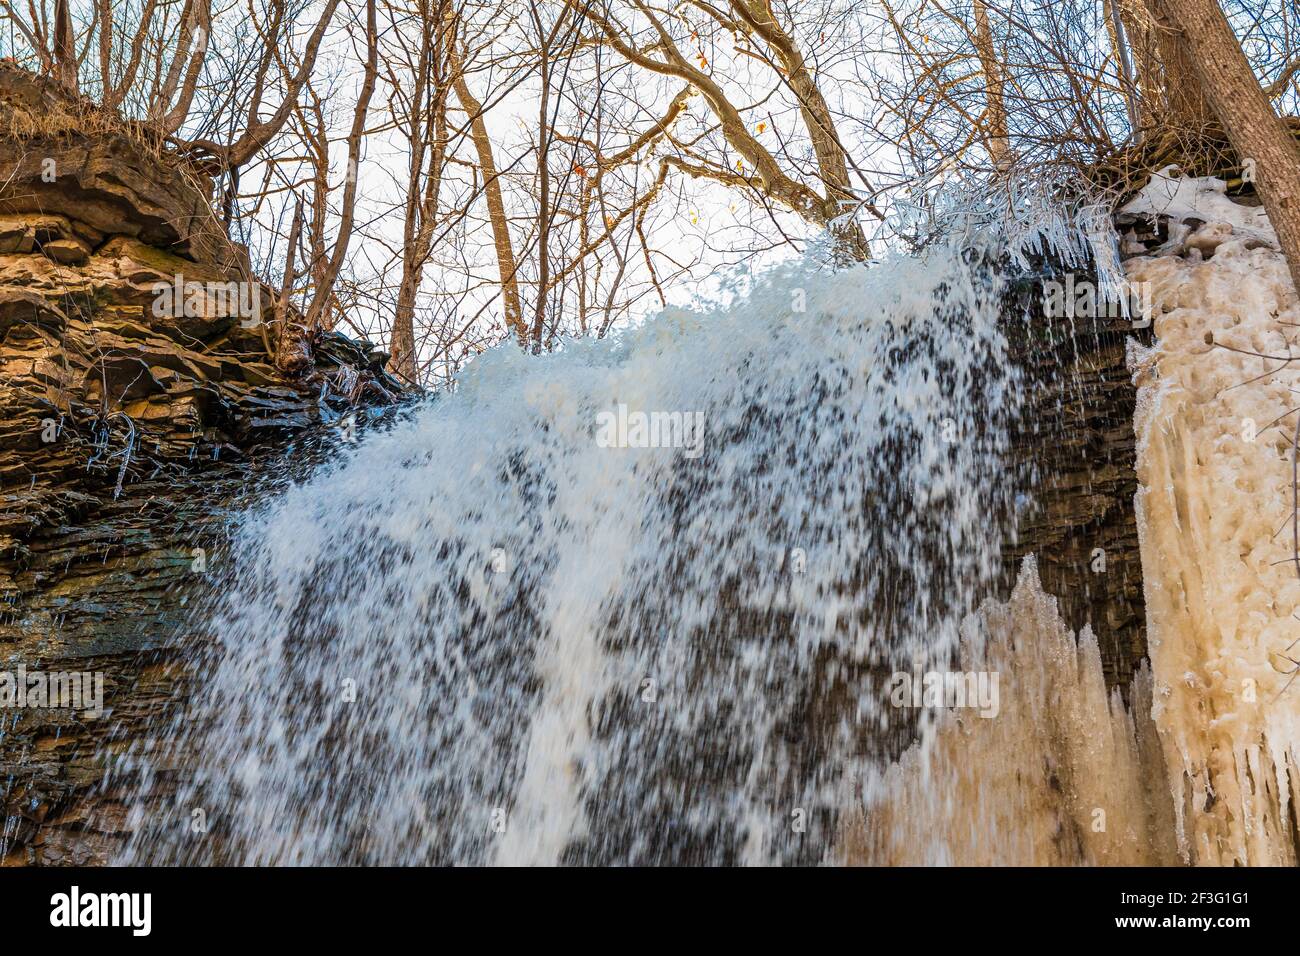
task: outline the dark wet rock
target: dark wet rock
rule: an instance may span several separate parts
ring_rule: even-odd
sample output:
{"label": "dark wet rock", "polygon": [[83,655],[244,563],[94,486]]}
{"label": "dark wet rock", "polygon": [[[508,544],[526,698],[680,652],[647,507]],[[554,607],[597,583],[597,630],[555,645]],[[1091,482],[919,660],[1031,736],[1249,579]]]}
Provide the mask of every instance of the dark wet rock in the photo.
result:
{"label": "dark wet rock", "polygon": [[1130,340],[1149,345],[1152,330],[1119,318],[1051,319],[1044,315],[1042,285],[1036,281],[1023,284],[1005,305],[1013,354],[1024,375],[1023,415],[1013,431],[1009,480],[1015,481],[1021,505],[1015,518],[1016,538],[1006,554],[1003,596],[1010,595],[1023,556],[1035,553],[1043,589],[1056,597],[1063,618],[1076,633],[1087,625],[1097,637],[1107,686],[1125,691],[1147,655],[1143,582],[1134,504],[1137,487],[1134,418],[1136,391],[1126,357]]}

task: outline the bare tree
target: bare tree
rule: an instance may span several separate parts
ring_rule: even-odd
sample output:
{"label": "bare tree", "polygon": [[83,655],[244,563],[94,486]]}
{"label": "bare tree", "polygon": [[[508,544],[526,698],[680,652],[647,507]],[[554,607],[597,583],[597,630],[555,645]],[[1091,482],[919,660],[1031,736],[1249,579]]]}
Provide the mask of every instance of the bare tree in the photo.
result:
{"label": "bare tree", "polygon": [[[631,26],[618,17],[609,4],[566,0],[597,28],[602,39],[629,62],[647,72],[681,81],[700,94],[710,108],[727,145],[740,156],[733,166],[706,155],[686,142],[672,140],[678,151],[670,165],[686,174],[753,191],[798,214],[811,225],[833,229],[842,252],[855,259],[867,258],[870,248],[851,213],[862,207],[879,216],[874,206],[857,198],[850,180],[850,158],[837,133],[833,116],[798,43],[764,0],[732,0],[723,7],[704,0],[693,0],[688,6],[703,18],[699,27],[683,31],[680,18],[667,8],[657,8],[642,0],[629,0],[625,7]],[[807,178],[785,168],[779,151],[766,147],[719,77],[709,68],[709,57],[702,52],[687,56],[685,42],[701,40],[701,28],[723,31],[744,41],[742,56],[762,64],[775,75],[794,101],[805,136],[815,156],[815,168]]]}
{"label": "bare tree", "polygon": [[78,75],[73,24],[68,0],[55,0],[55,25],[53,54],[56,80],[66,88],[76,93],[78,87]]}
{"label": "bare tree", "polygon": [[[431,255],[438,219],[439,201],[449,147],[448,100],[454,80],[452,73],[452,48],[457,36],[456,12],[449,0],[418,0],[414,10],[415,48],[413,56],[401,28],[393,31],[400,49],[400,61],[388,65],[390,84],[393,89],[392,109],[394,124],[406,142],[409,154],[408,173],[404,189],[401,276],[390,336],[391,369],[412,384],[418,381],[417,341],[414,319],[425,267]],[[404,80],[412,83],[409,98],[403,94]]]}
{"label": "bare tree", "polygon": [[1294,140],[1286,126],[1279,119],[1216,0],[1150,0],[1161,4],[1169,19],[1169,28],[1178,30],[1173,39],[1187,61],[1193,63],[1198,86],[1225,129],[1234,148],[1241,160],[1253,159],[1258,169],[1257,188],[1286,256],[1295,285],[1300,290],[1300,160]]}
{"label": "bare tree", "polygon": [[196,141],[187,145],[205,150],[221,157],[227,166],[240,166],[246,163],[274,137],[284,126],[296,104],[298,95],[310,77],[325,33],[341,0],[326,0],[317,24],[306,42],[297,71],[288,77],[281,102],[275,111],[265,120],[258,119],[258,112],[265,87],[259,84],[256,96],[248,109],[249,122],[240,136],[227,146],[207,140]]}
{"label": "bare tree", "polygon": [[340,271],[346,258],[348,247],[353,236],[361,151],[370,102],[376,85],[378,73],[378,38],[376,0],[366,0],[366,29],[364,73],[361,89],[354,108],[352,125],[347,137],[347,168],[340,217],[332,252],[324,264],[305,315],[304,324],[307,330],[314,330],[319,327]]}
{"label": "bare tree", "polygon": [[1012,160],[1004,94],[1003,68],[994,44],[987,3],[983,0],[974,0],[975,41],[984,81],[986,104],[983,123],[986,147],[996,168],[1005,172]]}
{"label": "bare tree", "polygon": [[465,72],[465,54],[453,44],[452,65],[455,93],[469,121],[486,203],[496,256],[506,325],[522,344],[528,342],[529,330],[524,320],[517,277],[518,269],[496,158],[486,123],[484,104],[472,94]]}

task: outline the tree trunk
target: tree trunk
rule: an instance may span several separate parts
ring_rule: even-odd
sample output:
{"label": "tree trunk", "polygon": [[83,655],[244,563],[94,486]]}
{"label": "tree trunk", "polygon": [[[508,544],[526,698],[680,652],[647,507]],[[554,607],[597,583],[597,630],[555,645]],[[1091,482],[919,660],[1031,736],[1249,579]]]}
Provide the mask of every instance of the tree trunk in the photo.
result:
{"label": "tree trunk", "polygon": [[[1163,69],[1161,89],[1166,114],[1162,119],[1164,123],[1191,130],[1200,130],[1214,122],[1215,113],[1202,87],[1202,79],[1194,51],[1190,49],[1181,33],[1183,29],[1182,17],[1171,0],[1146,0],[1155,27],[1153,31],[1157,53]],[[1237,41],[1228,32],[1234,47]],[[1208,6],[1214,6],[1213,0],[1209,0]],[[1215,5],[1214,10],[1221,17]]]}
{"label": "tree trunk", "polygon": [[1158,30],[1143,0],[1109,0],[1115,19],[1119,25],[1116,30],[1126,41],[1130,53],[1129,66],[1135,96],[1130,106],[1135,131],[1149,130],[1158,125],[1162,117],[1163,79],[1158,46]]}
{"label": "tree trunk", "polygon": [[483,106],[472,94],[464,77],[463,66],[458,56],[452,65],[455,75],[454,88],[462,107],[469,116],[472,138],[477,155],[485,193],[499,270],[506,325],[522,345],[527,345],[529,332],[523,319],[517,279],[517,267],[498,173],[496,167],[490,138],[483,115]]}
{"label": "tree trunk", "polygon": [[995,168],[1004,172],[1011,164],[1012,156],[1008,142],[1008,127],[1004,96],[1004,82],[1002,68],[996,54],[985,0],[976,0],[974,10],[976,30],[976,47],[984,79],[986,107],[984,130],[986,147]]}
{"label": "tree trunk", "polygon": [[68,0],[57,0],[55,10],[55,31],[54,50],[57,81],[69,91],[77,92],[78,86],[77,64],[74,33]]}
{"label": "tree trunk", "polygon": [[1256,169],[1256,186],[1286,258],[1296,287],[1300,290],[1300,161],[1294,140],[1271,106],[1233,31],[1215,0],[1152,0],[1162,4],[1181,33],[1173,39],[1195,65],[1201,89],[1219,119],[1241,163],[1253,159]]}
{"label": "tree trunk", "polygon": [[1142,126],[1134,66],[1128,38],[1116,0],[1104,0],[1104,13],[1108,34],[1115,57],[1122,85],[1130,127],[1136,139],[1140,141],[1140,133]]}
{"label": "tree trunk", "polygon": [[420,277],[417,270],[405,265],[401,282],[389,344],[390,360],[390,369],[408,384],[414,384],[418,379],[414,326],[414,312]]}

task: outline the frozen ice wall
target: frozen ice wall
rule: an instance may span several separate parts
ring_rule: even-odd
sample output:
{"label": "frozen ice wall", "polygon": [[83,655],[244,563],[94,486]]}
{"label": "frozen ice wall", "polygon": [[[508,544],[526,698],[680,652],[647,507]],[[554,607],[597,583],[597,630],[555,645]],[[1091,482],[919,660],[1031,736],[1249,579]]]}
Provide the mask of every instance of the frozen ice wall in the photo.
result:
{"label": "frozen ice wall", "polygon": [[1153,713],[1168,766],[1181,855],[1201,864],[1295,864],[1296,761],[1300,730],[1300,681],[1292,683],[1300,633],[1300,570],[1295,562],[1294,451],[1300,390],[1300,370],[1287,361],[1300,313],[1284,258],[1267,241],[1272,234],[1258,209],[1234,206],[1222,196],[1222,184],[1206,180],[1173,181],[1158,176],[1144,198],[1154,211],[1201,222],[1170,230],[1174,244],[1161,255],[1128,261],[1130,278],[1146,284],[1156,308],[1157,347],[1133,355],[1140,395],[1138,414],[1139,524],[1148,616],[1148,640],[1155,684]]}
{"label": "frozen ice wall", "polygon": [[944,710],[933,733],[919,740],[882,775],[869,780],[861,812],[846,816],[837,858],[852,865],[1166,865],[1177,862],[1171,807],[1164,788],[1164,761],[1151,717],[1151,677],[1144,669],[1131,687],[1128,707],[1117,690],[1107,694],[1096,638],[1087,630],[1076,637],[1061,620],[1055,599],[1042,590],[1033,558],[1026,560],[1009,601],[989,601],[963,623],[960,671],[997,673],[1000,678],[1000,708],[995,718],[969,711]]}

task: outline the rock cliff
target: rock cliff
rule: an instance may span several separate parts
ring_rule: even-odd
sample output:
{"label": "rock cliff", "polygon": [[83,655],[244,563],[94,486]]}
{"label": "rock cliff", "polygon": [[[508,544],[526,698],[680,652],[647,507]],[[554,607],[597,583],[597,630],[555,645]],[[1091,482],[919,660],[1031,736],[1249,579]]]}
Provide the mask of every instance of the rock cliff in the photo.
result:
{"label": "rock cliff", "polygon": [[174,672],[169,642],[184,624],[178,614],[218,560],[222,519],[256,493],[267,467],[296,440],[344,419],[358,406],[392,405],[403,391],[382,369],[387,356],[332,332],[313,338],[314,369],[292,380],[279,372],[267,352],[272,293],[253,276],[246,250],[227,239],[210,206],[211,179],[139,133],[72,100],[21,71],[0,64],[0,113],[8,113],[9,127],[0,138],[0,601],[0,670],[103,673],[105,684],[103,713],[29,707],[0,713],[0,859],[9,864],[103,862],[125,818],[112,786],[103,786],[104,754],[137,744],[150,716],[169,699]]}

